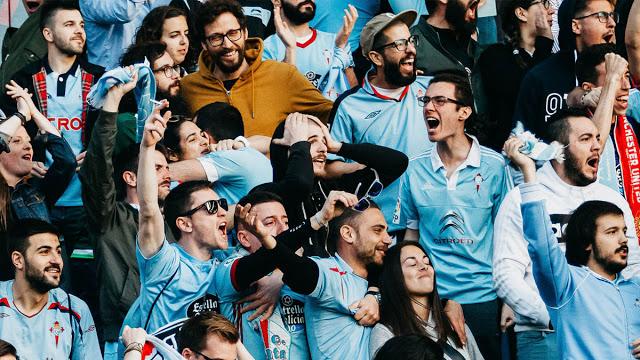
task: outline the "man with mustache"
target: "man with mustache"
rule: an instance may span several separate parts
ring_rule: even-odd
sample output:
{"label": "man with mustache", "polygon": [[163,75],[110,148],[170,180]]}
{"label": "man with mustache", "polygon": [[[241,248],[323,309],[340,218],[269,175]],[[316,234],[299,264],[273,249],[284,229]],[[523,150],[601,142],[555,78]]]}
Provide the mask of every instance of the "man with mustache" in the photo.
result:
{"label": "man with mustache", "polygon": [[314,0],[281,0],[281,6],[275,6],[275,20],[277,35],[273,35],[265,40],[264,59],[273,59],[295,65],[302,74],[329,99],[334,100],[345,91],[358,84],[353,71],[353,61],[347,41],[357,18],[357,10],[352,6],[343,14],[344,22],[338,34],[323,32],[309,26],[309,23],[315,15],[316,4]]}
{"label": "man with mustache", "polygon": [[[622,273],[627,279],[638,270],[640,255],[633,217],[629,206],[620,193],[597,181],[601,150],[600,133],[586,111],[573,109],[563,109],[552,116],[548,124],[548,135],[543,139],[548,142],[557,141],[564,146],[564,161],[552,160],[544,164],[535,174],[540,184],[539,198],[545,199],[545,208],[552,221],[544,225],[544,231],[552,230],[561,249],[565,247],[565,234],[570,214],[585,201],[598,200],[611,202],[623,211],[629,250],[628,265]],[[558,328],[558,322],[552,324],[550,315],[534,281],[531,258],[528,252],[523,227],[524,220],[520,210],[523,189],[519,186],[509,192],[502,203],[495,221],[494,232],[493,276],[497,294],[514,312],[518,346],[526,346],[531,358],[559,359],[557,339],[554,330]],[[505,144],[506,154],[513,154],[523,144],[516,138],[511,138]]]}
{"label": "man with mustache", "polygon": [[369,208],[359,207],[357,211],[354,207],[358,202],[358,198],[352,194],[343,193],[335,199],[333,191],[327,203],[331,213],[336,217],[331,220],[315,215],[301,226],[305,228],[317,228],[315,224],[327,225],[329,229],[329,240],[336,243],[337,251],[328,258],[310,257],[299,257],[291,251],[297,247],[286,246],[273,237],[269,228],[262,224],[257,215],[249,213],[252,207],[238,205],[236,210],[243,227],[257,237],[263,248],[267,250],[279,269],[284,273],[283,280],[295,293],[307,295],[304,308],[307,337],[312,359],[342,359],[365,360],[371,359],[368,346],[371,331],[371,327],[362,326],[351,316],[357,312],[361,300],[367,293],[369,283],[368,276],[374,276],[374,270],[382,265],[386,251],[391,244],[391,239],[387,232],[387,224],[381,211],[373,201],[368,202]]}
{"label": "man with mustache", "polygon": [[[343,94],[335,103],[332,115],[331,137],[338,142],[351,143],[369,143],[385,146],[402,152],[410,158],[420,154],[431,148],[432,144],[424,139],[424,135],[427,131],[418,97],[424,95],[428,82],[426,77],[417,77],[415,64],[416,56],[417,37],[410,35],[409,27],[416,19],[417,13],[411,9],[397,14],[385,13],[378,15],[368,22],[360,35],[360,42],[363,53],[374,67],[368,71],[361,87],[357,87]],[[383,212],[392,233],[403,229],[406,222],[400,219],[400,206],[397,195],[399,182],[394,182],[383,190],[376,200]],[[351,165],[342,157],[332,156],[328,159],[334,161],[326,166],[327,177],[331,178],[335,174],[345,173],[335,169]]]}
{"label": "man with mustache", "polygon": [[0,308],[3,315],[0,319],[0,337],[14,345],[18,351],[18,357],[26,359],[102,359],[95,326],[89,309],[84,301],[59,288],[63,266],[58,230],[43,220],[25,219],[14,223],[8,235],[8,248],[15,271],[15,280],[0,282]]}
{"label": "man with mustache", "polygon": [[592,92],[599,97],[591,105],[579,100],[579,106],[586,106],[593,114],[593,120],[599,130],[602,149],[598,176],[600,182],[623,194],[630,206],[635,220],[637,232],[640,218],[640,197],[635,194],[632,175],[638,171],[636,157],[640,149],[638,142],[637,114],[640,109],[639,94],[635,89],[630,95],[631,81],[627,60],[616,54],[616,47],[611,44],[599,44],[588,48],[581,53],[576,63],[576,75],[581,86],[577,90],[585,97]]}
{"label": "man with mustache", "polygon": [[576,79],[575,62],[581,52],[593,45],[605,43],[615,43],[615,27],[619,16],[614,11],[614,5],[606,0],[564,0],[561,5],[558,12],[558,18],[560,30],[559,40],[561,51],[553,55],[529,71],[522,80],[513,118],[514,125],[520,120],[526,129],[539,136],[543,136],[546,132],[550,116],[562,108],[568,107],[566,101],[568,94],[577,84]]}
{"label": "man with mustache", "polygon": [[412,35],[417,35],[420,43],[417,49],[417,56],[416,67],[427,75],[447,70],[456,70],[470,73],[473,69],[476,60],[481,53],[477,41],[477,33],[476,28],[478,0],[427,0],[426,4],[429,15],[422,16],[416,25],[411,30]]}
{"label": "man with mustache", "polygon": [[302,75],[293,66],[273,61],[262,61],[263,44],[261,39],[248,37],[247,33],[246,18],[237,2],[229,0],[214,0],[205,4],[198,14],[198,29],[205,39],[202,44],[203,48],[199,61],[199,71],[185,77],[182,81],[182,94],[192,115],[207,104],[220,101],[232,104],[239,110],[245,123],[245,136],[262,135],[270,137],[278,123],[284,119],[289,113],[298,112],[315,115],[325,121],[331,109],[331,103]]}
{"label": "man with mustache", "polygon": [[603,359],[611,357],[618,359],[636,359],[640,350],[640,317],[637,310],[640,285],[637,277],[628,280],[620,273],[626,268],[631,245],[636,239],[627,237],[629,224],[623,209],[607,201],[586,201],[573,211],[565,228],[566,255],[557,242],[544,201],[548,199],[544,186],[536,181],[536,172],[533,160],[519,152],[520,142],[512,138],[504,147],[511,160],[519,166],[524,175],[524,184],[519,187],[522,198],[521,212],[523,233],[528,245],[528,251],[532,261],[532,272],[542,300],[550,308],[556,309],[555,325],[558,333],[558,347],[561,358],[591,359]]}
{"label": "man with mustache", "polygon": [[407,226],[405,240],[419,241],[429,254],[438,275],[438,290],[443,298],[451,299],[462,304],[467,324],[477,340],[482,355],[487,359],[500,359],[500,341],[498,323],[499,305],[492,281],[492,251],[493,223],[501,203],[508,189],[509,179],[502,156],[480,145],[477,139],[465,133],[465,126],[474,114],[471,87],[465,74],[441,73],[432,78],[424,96],[417,98],[424,107],[424,118],[428,128],[428,139],[436,145],[423,154],[412,159],[401,181],[401,203]]}
{"label": "man with mustache", "polygon": [[[14,80],[32,94],[39,111],[46,116],[62,135],[71,147],[78,163],[78,170],[83,164],[92,128],[98,113],[90,108],[86,100],[91,87],[102,76],[103,68],[87,62],[81,57],[86,43],[83,17],[76,2],[66,0],[43,3],[41,10],[41,31],[47,43],[47,54],[38,62],[25,67],[15,75]],[[93,247],[88,238],[86,226],[86,214],[83,204],[80,180],[76,172],[63,194],[51,210],[51,222],[61,230],[64,248],[70,260],[67,264],[70,271],[65,272],[63,287],[73,290],[77,295],[86,300],[92,309],[97,301],[95,294],[95,264],[93,260]],[[50,154],[43,151],[36,151],[33,158],[38,161],[34,167],[33,175],[42,177],[52,160]],[[15,103],[5,96],[3,109],[15,109]],[[31,136],[35,138],[36,132],[35,127],[26,127]]]}

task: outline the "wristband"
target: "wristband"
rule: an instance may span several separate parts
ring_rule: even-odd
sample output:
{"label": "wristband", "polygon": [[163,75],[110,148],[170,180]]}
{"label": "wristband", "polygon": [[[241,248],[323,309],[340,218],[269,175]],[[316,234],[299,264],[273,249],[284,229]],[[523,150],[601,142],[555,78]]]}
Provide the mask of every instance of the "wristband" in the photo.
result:
{"label": "wristband", "polygon": [[247,139],[243,136],[239,136],[235,138],[234,141],[238,141],[244,144],[245,147],[247,148],[251,147],[249,140]]}
{"label": "wristband", "polygon": [[141,343],[136,342],[132,342],[127,346],[125,351],[124,352],[125,356],[128,352],[135,351],[137,351],[141,353],[142,355],[142,350],[144,345]]}
{"label": "wristband", "polygon": [[375,298],[379,305],[380,303],[381,305],[381,301],[382,301],[380,293],[376,291],[372,291],[370,290],[366,292],[365,296],[367,295],[371,295]]}
{"label": "wristband", "polygon": [[12,115],[18,117],[21,121],[21,125],[24,126],[26,124],[27,120],[25,115],[18,111],[17,111]]}

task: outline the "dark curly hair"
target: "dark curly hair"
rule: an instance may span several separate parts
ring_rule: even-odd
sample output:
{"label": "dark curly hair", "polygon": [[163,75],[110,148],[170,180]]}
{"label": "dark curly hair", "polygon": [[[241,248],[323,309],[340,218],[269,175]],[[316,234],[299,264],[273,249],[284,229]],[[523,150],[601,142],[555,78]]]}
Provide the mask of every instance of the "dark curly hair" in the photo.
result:
{"label": "dark curly hair", "polygon": [[205,33],[204,28],[215,21],[221,14],[230,13],[236,18],[242,30],[247,28],[247,22],[241,6],[237,1],[231,0],[210,0],[201,8],[196,21],[198,30],[204,41]]}

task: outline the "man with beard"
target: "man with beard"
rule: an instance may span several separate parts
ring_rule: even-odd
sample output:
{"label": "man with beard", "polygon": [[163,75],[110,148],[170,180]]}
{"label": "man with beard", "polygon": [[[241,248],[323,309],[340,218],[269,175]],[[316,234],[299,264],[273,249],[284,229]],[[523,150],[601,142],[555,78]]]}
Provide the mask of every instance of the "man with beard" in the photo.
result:
{"label": "man with beard", "polygon": [[[368,276],[374,276],[374,270],[382,265],[385,254],[391,243],[391,239],[387,232],[387,224],[381,211],[373,201],[368,202],[368,208],[357,206],[358,198],[346,192],[335,198],[331,194],[328,202],[333,214],[337,217],[329,221],[329,240],[336,244],[337,251],[329,258],[309,257],[300,257],[293,253],[291,248],[284,245],[273,237],[269,228],[261,223],[256,214],[249,214],[251,206],[237,205],[238,218],[244,228],[258,238],[263,248],[268,250],[270,255],[284,275],[282,280],[296,293],[306,295],[304,309],[307,337],[312,359],[342,359],[365,360],[371,359],[368,345],[372,327],[361,326],[352,316],[358,311],[359,302],[368,292]],[[304,227],[309,228],[314,221],[323,225],[324,219],[314,216],[311,222],[305,223]]]}
{"label": "man with beard", "polygon": [[442,73],[432,78],[425,95],[418,99],[424,107],[424,118],[428,128],[428,139],[436,144],[425,153],[412,159],[400,183],[402,211],[407,218],[405,240],[419,241],[429,255],[438,275],[438,291],[443,298],[451,299],[462,304],[467,324],[477,340],[482,355],[487,359],[500,359],[500,340],[498,322],[499,305],[492,281],[492,253],[493,223],[501,203],[508,189],[508,175],[503,157],[492,150],[481,146],[476,138],[465,133],[465,125],[473,115],[473,98],[469,82],[464,74]]}
{"label": "man with beard", "polygon": [[576,75],[581,86],[570,94],[581,93],[580,99],[587,94],[593,92],[599,94],[598,100],[590,104],[579,104],[587,107],[593,114],[593,120],[599,130],[602,149],[598,174],[599,182],[604,184],[621,193],[627,200],[634,216],[637,232],[639,228],[638,223],[640,219],[640,198],[635,194],[632,175],[638,171],[636,157],[640,149],[637,135],[640,130],[637,126],[638,122],[634,119],[640,107],[638,90],[634,90],[631,97],[630,90],[630,79],[628,63],[624,58],[616,54],[616,47],[612,44],[599,44],[588,48],[581,53],[576,63]]}
{"label": "man with beard", "polygon": [[417,55],[416,67],[427,75],[431,75],[446,70],[455,70],[470,73],[474,67],[475,61],[480,55],[476,29],[477,11],[480,0],[427,0],[426,4],[429,15],[422,16],[415,27],[410,32],[418,37],[420,44]]}
{"label": "man with beard", "polygon": [[246,136],[260,135],[271,136],[275,128],[289,113],[298,112],[312,114],[326,121],[331,108],[331,102],[323,97],[321,93],[293,66],[273,61],[262,61],[263,42],[259,38],[247,38],[246,18],[237,2],[230,0],[213,0],[204,5],[198,16],[198,29],[204,36],[203,49],[199,61],[199,71],[185,77],[182,81],[182,94],[192,115],[207,104],[220,101],[232,104],[241,112],[244,121]]}
{"label": "man with beard", "polygon": [[[417,38],[409,33],[409,27],[417,17],[417,13],[411,9],[398,14],[384,13],[376,16],[365,26],[360,36],[360,44],[364,54],[374,66],[366,75],[362,85],[344,93],[335,103],[331,119],[331,136],[335,141],[354,144],[367,143],[381,145],[403,152],[410,158],[426,151],[432,146],[431,142],[423,140],[427,130],[417,98],[424,95],[428,80],[424,77],[417,77],[415,67]],[[405,220],[400,219],[400,205],[398,198],[399,182],[395,182],[385,188],[376,199],[392,232],[404,229]],[[354,165],[344,163],[344,158],[338,158],[342,161],[334,161],[326,166],[327,176],[346,173],[335,169]],[[332,156],[329,160],[337,160],[338,156]]]}
{"label": "man with beard", "polygon": [[575,62],[581,52],[593,45],[605,43],[615,43],[615,27],[619,17],[614,11],[614,5],[606,0],[564,0],[561,5],[558,12],[558,18],[560,30],[559,40],[561,51],[553,55],[529,71],[525,76],[522,81],[515,108],[513,123],[522,122],[525,128],[540,136],[546,133],[550,116],[562,108],[567,106],[566,102],[568,94],[577,84],[575,68]]}
{"label": "man with beard", "polygon": [[[89,235],[96,248],[97,276],[97,288],[99,303],[98,313],[101,324],[101,339],[106,342],[104,349],[105,360],[117,357],[117,344],[120,327],[128,310],[140,292],[139,268],[136,261],[135,248],[135,241],[138,230],[138,218],[139,200],[136,192],[139,146],[134,144],[114,157],[116,141],[118,108],[122,98],[135,87],[136,80],[126,84],[112,87],[106,95],[104,104],[93,130],[92,139],[87,150],[86,161],[79,174],[83,188],[84,204],[86,209]],[[157,201],[162,204],[169,192],[170,176],[164,147],[158,147],[153,155],[157,173]],[[168,240],[173,241],[170,231]]]}
{"label": "man with beard", "polygon": [[[121,61],[121,66],[130,66],[148,60],[154,76],[157,91],[155,100],[161,100],[165,99],[169,101],[169,108],[174,115],[186,115],[185,103],[179,95],[181,78],[180,69],[168,52],[166,44],[160,41],[153,41],[131,45],[123,55]],[[137,120],[137,104],[134,96],[131,91],[121,100],[117,122],[118,131],[114,153],[117,155],[136,142]]]}
{"label": "man with beard", "polygon": [[15,222],[8,235],[9,241],[8,248],[15,271],[15,280],[0,282],[0,306],[2,314],[0,318],[0,338],[13,344],[18,351],[18,357],[26,359],[102,359],[94,323],[88,307],[82,300],[59,288],[63,264],[59,234],[56,228],[44,221],[32,219],[26,219]]}
{"label": "man with beard", "polygon": [[338,34],[323,32],[309,26],[309,21],[314,18],[316,6],[314,0],[282,0],[282,7],[276,6],[275,22],[278,35],[272,35],[264,41],[265,50],[263,55],[264,59],[273,59],[295,65],[302,74],[329,99],[335,100],[340,94],[358,84],[353,71],[353,61],[347,41],[357,18],[357,10],[351,5],[344,15],[344,23]]}
{"label": "man with beard", "polygon": [[528,245],[528,251],[532,261],[532,271],[542,299],[548,307],[556,310],[555,326],[558,334],[558,347],[561,358],[592,359],[605,359],[612,356],[617,359],[636,359],[640,350],[640,317],[637,310],[640,282],[639,278],[625,279],[620,272],[626,268],[631,245],[636,239],[627,237],[629,223],[625,218],[627,214],[616,205],[605,201],[585,201],[571,215],[564,231],[564,238],[566,245],[566,257],[557,241],[544,201],[548,197],[543,185],[536,182],[536,174],[534,161],[518,151],[522,143],[515,138],[505,144],[505,150],[511,160],[519,166],[524,175],[524,184],[519,187],[522,199],[521,212],[523,233]]}
{"label": "man with beard", "polygon": [[[85,45],[84,21],[77,4],[70,0],[45,2],[41,8],[41,20],[40,27],[47,44],[47,54],[38,62],[25,67],[15,75],[14,80],[31,93],[38,108],[59,131],[71,147],[78,163],[78,169],[83,164],[91,132],[91,128],[99,112],[90,109],[86,100],[91,86],[98,81],[104,71],[101,67],[88,63],[81,58]],[[61,231],[66,256],[71,259],[67,264],[70,271],[65,272],[62,287],[69,289],[86,301],[92,309],[97,301],[95,294],[95,264],[93,260],[93,247],[89,241],[86,226],[86,215],[83,205],[80,181],[76,173],[63,194],[51,210],[51,220]],[[34,175],[44,175],[52,161],[51,154],[36,150],[34,159],[41,162],[34,167]],[[15,103],[5,96],[4,100],[10,110],[15,108]],[[30,135],[35,138],[36,128],[27,126]]]}
{"label": "man with beard", "polygon": [[[629,264],[622,273],[627,279],[637,271],[640,260],[640,253],[632,213],[625,199],[617,192],[597,181],[597,177],[601,148],[598,130],[585,111],[573,109],[564,109],[553,115],[548,124],[548,134],[544,141],[557,141],[564,146],[564,161],[552,160],[541,167],[535,174],[539,183],[539,198],[545,200],[545,207],[551,221],[544,225],[544,231],[552,231],[561,249],[565,247],[565,234],[570,214],[585,201],[598,200],[611,202],[623,211],[629,250]],[[524,359],[560,359],[555,331],[559,325],[548,311],[535,283],[531,259],[527,251],[521,209],[523,185],[511,190],[504,199],[495,220],[494,230],[493,278],[498,296],[514,311],[518,349],[518,354],[525,350],[529,355]],[[505,144],[506,153],[513,153],[523,144],[516,138],[511,138]]]}

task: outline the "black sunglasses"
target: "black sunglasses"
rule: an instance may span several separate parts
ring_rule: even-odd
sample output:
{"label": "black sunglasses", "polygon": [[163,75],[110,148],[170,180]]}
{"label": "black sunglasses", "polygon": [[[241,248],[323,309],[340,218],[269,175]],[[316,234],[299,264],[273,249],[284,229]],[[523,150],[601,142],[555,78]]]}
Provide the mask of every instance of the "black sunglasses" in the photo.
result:
{"label": "black sunglasses", "polygon": [[371,205],[370,199],[379,195],[385,186],[381,183],[377,178],[370,186],[366,193],[358,202],[353,208],[358,211],[364,211],[370,207]]}
{"label": "black sunglasses", "polygon": [[222,198],[217,200],[211,200],[207,201],[193,209],[190,210],[182,214],[177,215],[183,217],[190,216],[198,211],[203,208],[211,215],[216,214],[218,211],[219,207],[227,211],[228,209],[228,204],[226,198]]}

